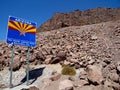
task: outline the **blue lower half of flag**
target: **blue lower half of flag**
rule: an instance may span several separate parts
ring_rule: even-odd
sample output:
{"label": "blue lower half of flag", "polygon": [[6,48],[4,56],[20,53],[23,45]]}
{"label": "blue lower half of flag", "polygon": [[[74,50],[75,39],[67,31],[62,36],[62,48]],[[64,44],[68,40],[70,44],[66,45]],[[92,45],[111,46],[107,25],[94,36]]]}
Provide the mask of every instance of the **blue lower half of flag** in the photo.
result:
{"label": "blue lower half of flag", "polygon": [[7,39],[7,43],[10,44],[14,44],[22,46],[27,46],[34,47],[36,44],[36,35],[35,34],[27,33],[27,32],[23,35],[22,36],[18,30],[12,30],[8,29]]}

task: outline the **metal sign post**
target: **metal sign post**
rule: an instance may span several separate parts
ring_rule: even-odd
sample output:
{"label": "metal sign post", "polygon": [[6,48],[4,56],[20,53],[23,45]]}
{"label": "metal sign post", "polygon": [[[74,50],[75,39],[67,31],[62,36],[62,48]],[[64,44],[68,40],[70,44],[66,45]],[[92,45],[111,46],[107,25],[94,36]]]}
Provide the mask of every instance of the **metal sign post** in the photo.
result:
{"label": "metal sign post", "polygon": [[12,74],[13,68],[14,56],[14,45],[12,45],[12,55],[10,65],[10,88],[14,87],[13,86],[12,81]]}
{"label": "metal sign post", "polygon": [[30,47],[28,47],[27,60],[27,71],[26,73],[27,77],[26,79],[27,83],[27,87],[29,84],[29,66],[30,54]]}
{"label": "metal sign post", "polygon": [[14,45],[26,46],[28,47],[27,60],[27,66],[26,71],[27,69],[26,73],[27,75],[26,79],[27,81],[27,85],[29,85],[29,64],[30,54],[29,56],[30,52],[30,47],[35,47],[36,45],[36,25],[38,25],[34,22],[29,21],[24,19],[12,16],[9,16],[8,23],[8,27],[7,38],[6,40],[7,44],[11,44],[13,45],[12,48],[12,58],[10,64],[10,85],[11,89],[13,87],[12,80],[12,74],[13,66],[14,50]]}

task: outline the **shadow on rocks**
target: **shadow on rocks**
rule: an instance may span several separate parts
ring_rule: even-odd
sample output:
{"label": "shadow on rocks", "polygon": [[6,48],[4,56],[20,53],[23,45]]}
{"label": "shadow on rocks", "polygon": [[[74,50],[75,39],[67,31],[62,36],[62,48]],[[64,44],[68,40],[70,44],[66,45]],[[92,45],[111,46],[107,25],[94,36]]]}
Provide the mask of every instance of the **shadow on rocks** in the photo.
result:
{"label": "shadow on rocks", "polygon": [[[34,83],[37,79],[39,77],[42,75],[43,71],[45,68],[46,67],[41,67],[43,68],[40,68],[29,71],[29,80],[31,80],[33,81],[29,83],[31,84]],[[18,86],[26,82],[27,76],[26,74],[25,77],[19,82],[21,83],[16,86]]]}

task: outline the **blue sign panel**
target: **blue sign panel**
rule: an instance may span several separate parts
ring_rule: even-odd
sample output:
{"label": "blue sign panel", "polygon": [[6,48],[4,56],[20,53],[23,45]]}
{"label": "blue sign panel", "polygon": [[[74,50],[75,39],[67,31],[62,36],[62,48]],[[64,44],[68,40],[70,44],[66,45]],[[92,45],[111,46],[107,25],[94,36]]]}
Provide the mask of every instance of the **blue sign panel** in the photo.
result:
{"label": "blue sign panel", "polygon": [[34,47],[36,44],[36,23],[32,22],[19,18],[10,16],[8,22],[8,29],[7,38],[6,42],[9,44],[14,44],[22,46]]}

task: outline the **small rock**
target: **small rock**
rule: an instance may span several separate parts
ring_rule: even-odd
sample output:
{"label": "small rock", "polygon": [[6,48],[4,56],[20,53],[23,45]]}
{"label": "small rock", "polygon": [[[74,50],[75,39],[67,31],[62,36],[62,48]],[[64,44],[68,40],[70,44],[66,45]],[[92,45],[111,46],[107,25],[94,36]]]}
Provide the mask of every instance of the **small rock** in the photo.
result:
{"label": "small rock", "polygon": [[119,82],[119,75],[116,73],[111,73],[110,75],[110,79],[115,82]]}
{"label": "small rock", "polygon": [[20,56],[15,56],[13,64],[13,71],[19,70],[21,66]]}
{"label": "small rock", "polygon": [[37,52],[36,55],[36,59],[39,59],[44,60],[45,59],[44,54],[41,53],[43,52]]}
{"label": "small rock", "polygon": [[73,81],[67,80],[63,80],[65,81],[61,81],[59,85],[59,90],[75,90],[73,88],[74,86],[72,82]]}
{"label": "small rock", "polygon": [[65,60],[64,59],[64,64],[62,65],[69,65],[71,63],[69,62]]}
{"label": "small rock", "polygon": [[87,79],[87,72],[83,69],[81,69],[79,76],[80,79],[83,80]]}
{"label": "small rock", "polygon": [[2,56],[0,56],[0,64],[2,64],[3,66],[4,61]]}
{"label": "small rock", "polygon": [[88,64],[91,65],[96,62],[94,61],[96,60],[91,59],[93,60],[88,61]]}
{"label": "small rock", "polygon": [[55,81],[59,79],[60,79],[61,75],[62,74],[60,74],[56,72],[57,73],[53,73],[50,79],[53,81]]}
{"label": "small rock", "polygon": [[2,56],[2,53],[0,51],[0,56]]}
{"label": "small rock", "polygon": [[46,85],[44,86],[49,86],[51,82],[51,79],[49,78],[45,78],[41,81]]}
{"label": "small rock", "polygon": [[59,57],[55,57],[54,59],[50,61],[51,64],[55,64],[60,62],[61,61],[63,60]]}
{"label": "small rock", "polygon": [[77,80],[73,77],[69,77],[68,79],[72,81],[73,81]]}
{"label": "small rock", "polygon": [[62,51],[61,51],[55,56],[61,58],[63,60],[67,59],[66,58],[66,53]]}
{"label": "small rock", "polygon": [[93,40],[97,40],[98,37],[94,35],[90,38]]}
{"label": "small rock", "polygon": [[76,63],[75,65],[75,69],[79,69],[80,67],[79,63]]}
{"label": "small rock", "polygon": [[120,66],[117,66],[117,69],[120,73]]}
{"label": "small rock", "polygon": [[8,87],[4,84],[0,84],[0,90],[3,88],[7,88]]}
{"label": "small rock", "polygon": [[23,90],[38,90],[40,89],[34,86],[31,87],[27,89],[26,88],[20,89]]}
{"label": "small rock", "polygon": [[89,84],[88,80],[80,80],[80,84],[83,86],[84,85],[88,85]]}
{"label": "small rock", "polygon": [[69,61],[72,63],[78,63],[78,60],[76,59],[70,59]]}
{"label": "small rock", "polygon": [[49,58],[46,58],[44,62],[45,64],[49,64],[51,61],[52,60],[50,56]]}
{"label": "small rock", "polygon": [[37,87],[33,86],[34,87],[30,87],[29,90],[39,90]]}
{"label": "small rock", "polygon": [[35,60],[35,56],[33,55],[31,55],[31,57],[29,61],[32,62],[36,61]]}

